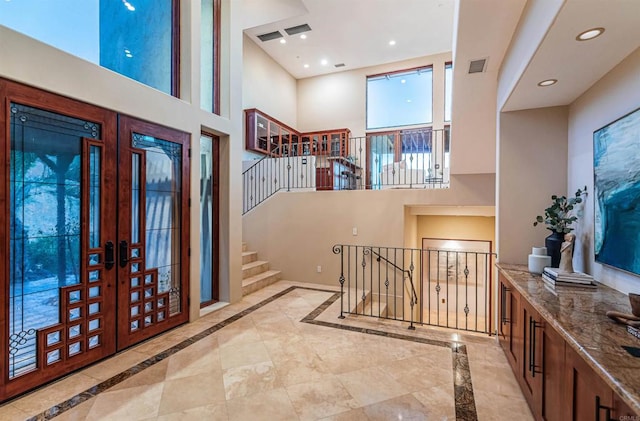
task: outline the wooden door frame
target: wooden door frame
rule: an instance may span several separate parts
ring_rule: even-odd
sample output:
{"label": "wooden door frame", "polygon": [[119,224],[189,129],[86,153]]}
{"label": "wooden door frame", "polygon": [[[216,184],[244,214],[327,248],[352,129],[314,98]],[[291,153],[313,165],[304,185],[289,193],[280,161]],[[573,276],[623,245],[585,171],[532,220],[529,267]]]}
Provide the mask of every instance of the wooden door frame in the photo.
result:
{"label": "wooden door frame", "polygon": [[[103,248],[106,241],[115,241],[115,206],[109,207],[103,204],[115,203],[116,192],[114,188],[116,179],[117,113],[105,109],[0,78],[0,161],[4,166],[0,179],[0,207],[6,216],[10,214],[10,201],[8,197],[10,189],[10,103],[13,102],[67,116],[94,122],[101,125],[103,179],[104,187],[101,191],[101,216],[107,223],[101,222],[101,241]],[[5,305],[4,298],[0,315],[0,343],[3,344],[0,353],[0,401],[5,400],[83,367],[93,360],[97,361],[115,352],[115,335],[102,335],[101,346],[84,352],[76,357],[72,357],[63,364],[55,364],[45,370],[39,363],[39,369],[9,380],[8,360],[7,355],[9,312],[9,305]],[[116,295],[115,290],[116,274],[115,270],[103,271],[103,285],[110,294],[103,292],[105,298],[103,302],[103,331],[110,329],[115,330]],[[4,263],[9,261],[10,246],[8,220],[0,225],[0,260],[3,265],[1,287],[3,298],[9,296],[9,265]],[[86,247],[81,246],[81,255],[85,255]],[[111,163],[103,157],[114,157]]]}
{"label": "wooden door frame", "polygon": [[[189,276],[190,232],[190,134],[125,115],[120,115],[118,128],[119,140],[119,146],[118,151],[120,176],[118,180],[118,244],[123,240],[130,242],[131,192],[131,186],[124,183],[122,179],[122,175],[125,168],[130,168],[131,164],[129,151],[131,139],[134,132],[181,144],[182,165],[181,170],[181,187],[182,195],[180,199],[181,219],[180,269],[181,289],[180,306],[182,312],[172,317],[167,316],[163,321],[152,326],[145,328],[134,334],[130,333],[128,323],[130,319],[129,304],[129,266],[126,271],[118,266],[118,277],[119,287],[118,294],[117,349],[121,350],[188,321],[189,315],[189,293],[190,281]],[[120,250],[117,246],[117,261],[120,262]],[[144,226],[144,218],[140,225]]]}
{"label": "wooden door frame", "polygon": [[[212,139],[212,230],[212,272],[212,300],[200,303],[200,308],[204,308],[220,300],[219,270],[220,262],[219,243],[220,245],[219,236],[220,227],[219,220],[219,214],[220,162],[220,137],[202,130],[201,134]],[[202,229],[199,234],[202,235]]]}

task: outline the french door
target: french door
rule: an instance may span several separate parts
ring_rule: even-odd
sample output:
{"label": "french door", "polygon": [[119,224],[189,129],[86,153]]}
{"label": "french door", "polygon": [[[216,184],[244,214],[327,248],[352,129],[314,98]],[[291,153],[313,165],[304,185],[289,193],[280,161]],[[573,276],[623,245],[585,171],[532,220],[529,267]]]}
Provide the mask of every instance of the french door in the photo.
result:
{"label": "french door", "polygon": [[187,320],[188,314],[188,230],[189,222],[188,183],[189,179],[188,154],[189,138],[188,134],[127,117],[119,117],[119,130],[118,253],[118,349],[123,348],[166,330]]}
{"label": "french door", "polygon": [[187,207],[188,181],[188,135],[120,116],[112,112],[9,82],[0,80],[0,202],[5,217],[0,224],[0,286],[2,290],[0,320],[0,402],[107,356],[187,320],[188,258],[188,216]]}

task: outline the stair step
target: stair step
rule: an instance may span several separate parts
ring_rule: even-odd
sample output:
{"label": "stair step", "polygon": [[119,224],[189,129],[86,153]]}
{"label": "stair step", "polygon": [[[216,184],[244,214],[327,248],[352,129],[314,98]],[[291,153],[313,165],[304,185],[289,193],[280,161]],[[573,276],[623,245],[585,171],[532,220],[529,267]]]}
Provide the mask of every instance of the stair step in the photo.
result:
{"label": "stair step", "polygon": [[263,272],[256,275],[251,276],[243,280],[242,285],[243,296],[251,293],[263,288],[280,280],[281,271],[273,270],[268,270]]}
{"label": "stair step", "polygon": [[247,251],[243,251],[242,256],[242,264],[245,265],[245,264],[257,261],[257,252]]}
{"label": "stair step", "polygon": [[370,292],[366,293],[366,297],[364,303],[360,300],[357,304],[352,311],[352,313],[376,317],[389,317],[388,305],[385,301],[381,301],[379,297],[373,297]]}
{"label": "stair step", "polygon": [[242,242],[242,252],[243,252],[247,251],[247,247],[248,247],[246,243],[244,242]]}
{"label": "stair step", "polygon": [[260,261],[256,260],[256,261],[245,264],[244,263],[242,267],[243,279],[247,279],[253,276],[269,270],[269,263],[266,261]]}

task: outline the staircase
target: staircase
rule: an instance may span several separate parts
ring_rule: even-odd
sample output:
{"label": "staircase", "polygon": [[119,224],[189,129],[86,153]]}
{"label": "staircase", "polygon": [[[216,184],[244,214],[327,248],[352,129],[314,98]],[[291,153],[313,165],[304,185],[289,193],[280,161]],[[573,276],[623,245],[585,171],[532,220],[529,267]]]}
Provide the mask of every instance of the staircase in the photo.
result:
{"label": "staircase", "polygon": [[257,252],[253,251],[247,251],[247,245],[243,241],[242,248],[242,265],[243,279],[242,284],[243,296],[254,292],[276,282],[280,279],[281,271],[271,270],[269,268],[269,262],[258,260]]}
{"label": "staircase", "polygon": [[375,296],[369,291],[364,293],[366,294],[364,302],[360,299],[351,312],[351,313],[355,314],[359,314],[372,316],[382,318],[394,318],[390,311],[386,302],[382,298],[377,295]]}

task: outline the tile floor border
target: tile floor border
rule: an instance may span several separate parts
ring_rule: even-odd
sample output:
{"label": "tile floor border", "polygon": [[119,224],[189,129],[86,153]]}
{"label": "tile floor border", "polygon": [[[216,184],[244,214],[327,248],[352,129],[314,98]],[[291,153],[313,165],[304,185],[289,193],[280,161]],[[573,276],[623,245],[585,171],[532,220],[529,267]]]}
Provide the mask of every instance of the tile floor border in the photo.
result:
{"label": "tile floor border", "polygon": [[477,420],[477,415],[467,352],[465,346],[457,342],[453,342],[434,340],[428,338],[406,335],[367,328],[328,322],[315,319],[336,301],[340,298],[341,292],[337,292],[308,315],[301,320],[301,322],[366,334],[381,336],[399,340],[403,340],[435,346],[450,348],[452,352],[453,364],[454,393],[456,417],[457,420]]}
{"label": "tile floor border", "polygon": [[450,348],[452,352],[456,420],[477,420],[477,416],[467,353],[466,346],[456,342],[442,341],[366,328],[328,322],[315,319],[321,314],[332,304],[340,298],[341,293],[331,290],[300,286],[291,286],[249,307],[161,352],[62,402],[28,419],[27,421],[49,420],[56,417],[124,381],[138,373],[156,364],[225,327],[235,322],[257,310],[298,289],[322,292],[333,293],[327,300],[306,316],[300,322],[321,326],[415,342],[433,346]]}

